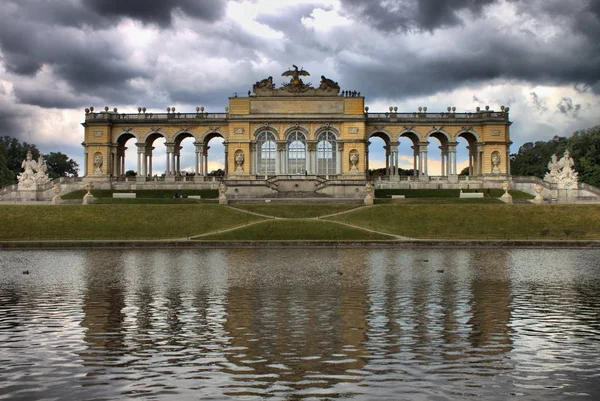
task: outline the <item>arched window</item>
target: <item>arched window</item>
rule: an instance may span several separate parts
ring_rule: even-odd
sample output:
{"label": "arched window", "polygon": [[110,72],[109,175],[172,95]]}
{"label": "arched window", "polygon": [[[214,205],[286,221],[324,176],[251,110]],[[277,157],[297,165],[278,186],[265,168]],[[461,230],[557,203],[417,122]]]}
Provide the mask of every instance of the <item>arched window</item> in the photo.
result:
{"label": "arched window", "polygon": [[256,140],[256,160],[257,174],[270,175],[275,174],[276,146],[275,140],[276,140],[275,136],[272,132],[264,131],[257,135]]}
{"label": "arched window", "polygon": [[288,143],[288,174],[304,174],[306,167],[306,137],[301,131],[294,131],[288,135],[287,145]]}
{"label": "arched window", "polygon": [[336,152],[337,154],[336,137],[331,131],[324,131],[317,136],[317,174],[322,175],[336,175]]}

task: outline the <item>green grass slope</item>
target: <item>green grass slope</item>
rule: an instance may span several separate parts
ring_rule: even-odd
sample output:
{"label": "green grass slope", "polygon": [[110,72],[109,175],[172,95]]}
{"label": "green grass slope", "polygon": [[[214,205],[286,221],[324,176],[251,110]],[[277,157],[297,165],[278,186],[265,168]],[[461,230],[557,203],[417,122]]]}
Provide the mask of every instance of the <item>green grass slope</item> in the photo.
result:
{"label": "green grass slope", "polygon": [[58,206],[6,205],[0,206],[0,219],[2,226],[0,233],[0,240],[56,240],[65,239],[74,240],[119,239],[123,240],[184,238],[260,220],[263,218],[218,205],[141,205],[62,205]]}
{"label": "green grass slope", "polygon": [[326,219],[344,222],[375,230],[413,238],[436,239],[600,239],[600,207],[596,205],[493,205],[408,204],[404,205],[379,205],[354,211]]}

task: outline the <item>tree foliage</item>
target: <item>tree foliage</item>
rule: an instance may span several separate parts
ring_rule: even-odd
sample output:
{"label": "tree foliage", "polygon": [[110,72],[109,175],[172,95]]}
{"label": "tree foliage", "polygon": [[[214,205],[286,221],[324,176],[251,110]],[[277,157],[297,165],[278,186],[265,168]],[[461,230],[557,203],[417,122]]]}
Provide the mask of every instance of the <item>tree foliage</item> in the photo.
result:
{"label": "tree foliage", "polygon": [[534,176],[542,178],[548,170],[547,165],[554,153],[560,158],[568,149],[575,162],[574,168],[579,174],[580,181],[600,188],[600,125],[591,128],[574,132],[570,138],[556,136],[547,142],[541,141],[524,143],[519,149],[517,153],[511,155],[511,174],[517,176]]}
{"label": "tree foliage", "polygon": [[47,155],[43,156],[48,168],[48,174],[51,179],[68,176],[78,176],[78,164],[72,159],[71,159],[66,155],[60,152],[51,152]]}

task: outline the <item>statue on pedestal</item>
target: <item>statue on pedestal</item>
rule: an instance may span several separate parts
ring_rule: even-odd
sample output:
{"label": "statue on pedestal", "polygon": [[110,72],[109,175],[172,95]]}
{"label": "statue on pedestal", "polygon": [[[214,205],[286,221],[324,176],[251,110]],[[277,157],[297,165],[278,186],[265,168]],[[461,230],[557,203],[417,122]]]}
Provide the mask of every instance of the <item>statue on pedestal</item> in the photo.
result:
{"label": "statue on pedestal", "polygon": [[359,161],[359,156],[357,152],[351,152],[349,157],[350,165],[351,166],[350,171],[357,172],[358,170],[357,166]]}
{"label": "statue on pedestal", "polygon": [[244,157],[244,153],[242,151],[238,151],[235,155],[235,159],[236,167],[235,171],[236,173],[240,173],[244,171],[242,167],[245,159]]}
{"label": "statue on pedestal", "polygon": [[548,171],[543,179],[547,182],[560,185],[562,187],[576,187],[578,182],[578,173],[573,170],[574,162],[570,155],[568,149],[564,154],[562,158],[558,161],[557,155],[553,153],[551,160],[548,164],[549,173]]}
{"label": "statue on pedestal", "polygon": [[366,195],[364,200],[364,204],[367,205],[373,205],[375,196],[375,189],[374,185],[370,182],[368,182],[365,186]]}
{"label": "statue on pedestal", "polygon": [[48,183],[50,179],[47,174],[47,166],[41,155],[37,161],[34,160],[30,151],[28,151],[25,159],[22,163],[23,173],[18,175],[18,185],[20,190],[35,190],[37,185],[42,185]]}
{"label": "statue on pedestal", "polygon": [[218,196],[219,204],[228,204],[228,200],[226,196],[227,186],[222,180],[218,187],[219,193],[219,198]]}

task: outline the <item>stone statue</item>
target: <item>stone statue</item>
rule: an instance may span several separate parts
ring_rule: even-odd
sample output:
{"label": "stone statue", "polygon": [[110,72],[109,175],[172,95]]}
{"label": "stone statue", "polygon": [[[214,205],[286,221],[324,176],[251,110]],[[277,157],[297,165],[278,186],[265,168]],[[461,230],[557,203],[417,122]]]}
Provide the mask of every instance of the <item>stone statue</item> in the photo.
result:
{"label": "stone statue", "polygon": [[297,93],[306,92],[311,87],[311,83],[305,84],[299,76],[310,76],[310,74],[302,69],[299,70],[297,66],[293,65],[293,69],[291,69],[282,73],[282,76],[290,76],[292,77],[289,83],[283,84],[282,89],[291,92]]}
{"label": "stone statue", "polygon": [[358,165],[359,160],[359,156],[357,152],[351,152],[349,161],[351,166],[350,171],[358,171],[357,165]]}
{"label": "stone statue", "polygon": [[501,161],[501,157],[499,152],[495,151],[491,154],[492,172],[492,174],[500,174],[501,170],[500,172],[499,166]]}
{"label": "stone statue", "polygon": [[551,183],[557,183],[559,180],[560,173],[557,155],[553,154],[551,158],[551,160],[548,164],[548,170],[550,171],[545,174],[544,180]]}
{"label": "stone statue", "polygon": [[559,160],[558,165],[562,170],[562,177],[561,182],[572,182],[576,183],[578,179],[577,180],[578,173],[573,170],[574,160],[570,156],[568,149],[564,154],[562,158]]}
{"label": "stone statue", "polygon": [[327,91],[334,91],[338,93],[340,89],[340,87],[337,82],[332,81],[334,80],[329,79],[322,75],[320,84],[319,89]]}
{"label": "stone statue", "polygon": [[368,182],[365,186],[366,195],[364,200],[364,204],[368,205],[372,205],[374,201],[375,195],[375,189],[374,185],[370,182]]}
{"label": "stone statue", "polygon": [[84,189],[88,192],[84,195],[82,203],[84,205],[90,204],[93,202],[94,198],[92,194],[91,195],[91,191],[93,188],[93,184],[89,183],[86,183],[84,187]]}
{"label": "stone statue", "polygon": [[51,181],[47,174],[47,166],[41,155],[37,161],[33,160],[32,154],[28,150],[26,157],[21,166],[24,170],[24,172],[18,175],[18,183],[19,189],[36,189],[36,185],[42,185]]}
{"label": "stone statue", "polygon": [[505,192],[501,197],[500,199],[504,202],[508,204],[512,204],[513,202],[512,196],[509,192],[511,188],[511,184],[508,180],[502,183],[502,188]]}
{"label": "stone statue", "polygon": [[244,153],[240,151],[235,154],[236,169],[235,172],[243,172],[243,166],[242,168],[244,161]]}
{"label": "stone statue", "polygon": [[543,193],[544,188],[542,185],[538,184],[536,184],[534,188],[536,195],[533,201],[534,204],[543,204],[544,202],[544,200],[542,196],[542,191]]}
{"label": "stone statue", "polygon": [[228,201],[226,196],[227,186],[222,180],[218,187],[219,193],[219,198],[218,196],[219,202],[219,204],[228,204]]}
{"label": "stone statue", "polygon": [[102,170],[101,169],[103,165],[103,158],[101,154],[99,154],[94,157],[94,165],[95,169],[94,174],[102,174]]}
{"label": "stone statue", "polygon": [[574,162],[570,155],[569,151],[565,151],[563,156],[559,161],[556,154],[553,154],[551,160],[548,164],[548,168],[550,171],[545,174],[544,180],[547,182],[567,187],[572,186],[576,186],[578,181],[578,173],[573,170]]}
{"label": "stone statue", "polygon": [[53,197],[51,201],[51,204],[58,204],[62,203],[62,199],[60,195],[61,191],[61,186],[59,183],[55,183],[53,189],[54,196]]}
{"label": "stone statue", "polygon": [[260,81],[257,81],[255,85],[253,85],[253,92],[256,94],[261,94],[261,92],[267,92],[267,93],[272,91],[275,89],[275,85],[273,83],[273,79],[270,75],[269,77]]}

